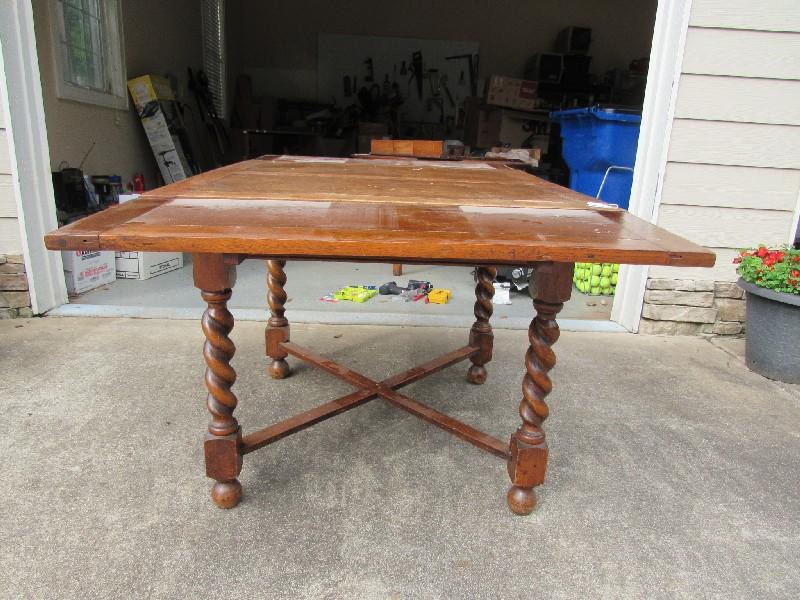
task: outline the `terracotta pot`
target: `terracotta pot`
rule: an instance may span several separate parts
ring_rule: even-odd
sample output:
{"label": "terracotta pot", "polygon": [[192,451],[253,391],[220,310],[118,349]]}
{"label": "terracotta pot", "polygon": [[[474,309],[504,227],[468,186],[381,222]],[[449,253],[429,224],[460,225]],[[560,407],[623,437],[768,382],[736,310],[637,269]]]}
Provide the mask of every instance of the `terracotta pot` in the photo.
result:
{"label": "terracotta pot", "polygon": [[746,292],[747,304],[746,341],[746,363],[751,370],[771,379],[789,383],[800,383],[800,295],[773,291],[739,279],[737,283]]}

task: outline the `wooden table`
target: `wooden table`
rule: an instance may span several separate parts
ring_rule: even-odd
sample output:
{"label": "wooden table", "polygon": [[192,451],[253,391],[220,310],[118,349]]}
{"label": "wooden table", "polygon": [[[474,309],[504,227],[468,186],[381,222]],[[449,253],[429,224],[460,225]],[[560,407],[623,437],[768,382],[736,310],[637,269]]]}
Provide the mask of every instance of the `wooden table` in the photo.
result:
{"label": "wooden table", "polygon": [[[549,412],[545,399],[553,386],[548,374],[557,361],[552,347],[560,335],[555,317],[571,294],[573,262],[713,266],[714,254],[660,228],[593,199],[504,166],[479,163],[434,163],[418,161],[264,157],[221,168],[147,193],[136,200],[86,218],[46,235],[46,246],[52,250],[189,251],[193,256],[194,283],[207,305],[202,321],[208,409],[212,417],[204,443],[207,476],[215,480],[211,498],[221,508],[235,507],[241,497],[240,473],[243,456],[321,421],[378,398],[419,417],[506,461],[512,484],[507,496],[509,508],[517,514],[529,514],[537,502],[533,487],[543,484],[548,454],[543,423]],[[285,310],[285,262],[291,259],[478,266],[474,323],[466,346],[382,381],[373,380],[291,341]],[[535,316],[531,321],[519,409],[521,424],[505,443],[402,394],[398,389],[453,364],[469,359],[468,382],[484,384],[492,354],[492,283],[497,265],[533,265],[535,269]],[[230,363],[236,349],[230,335],[235,322],[227,307],[235,283],[237,265],[247,258],[266,259],[270,316],[266,328],[266,354],[271,360],[267,371],[276,380],[290,375],[289,356],[308,362],[353,385],[354,392],[280,422],[244,435],[234,413],[238,401],[232,389],[236,375]]]}

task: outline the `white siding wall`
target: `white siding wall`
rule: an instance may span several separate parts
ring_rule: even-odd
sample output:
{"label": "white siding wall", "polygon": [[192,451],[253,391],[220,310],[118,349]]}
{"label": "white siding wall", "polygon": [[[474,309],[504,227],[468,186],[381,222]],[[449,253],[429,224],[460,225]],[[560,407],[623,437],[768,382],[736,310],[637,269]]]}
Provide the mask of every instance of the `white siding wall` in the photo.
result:
{"label": "white siding wall", "polygon": [[717,265],[710,269],[682,269],[652,267],[650,277],[735,280],[736,274],[731,261],[738,249],[760,243],[781,244],[791,242],[800,194],[800,11],[796,0],[693,0],[692,8],[661,201],[658,224],[717,251]]}
{"label": "white siding wall", "polygon": [[[22,252],[22,248],[12,180],[9,147],[10,140],[6,128],[6,119],[3,96],[6,90],[1,88],[0,93],[0,254],[18,254]],[[5,86],[5,75],[0,67],[0,86]]]}

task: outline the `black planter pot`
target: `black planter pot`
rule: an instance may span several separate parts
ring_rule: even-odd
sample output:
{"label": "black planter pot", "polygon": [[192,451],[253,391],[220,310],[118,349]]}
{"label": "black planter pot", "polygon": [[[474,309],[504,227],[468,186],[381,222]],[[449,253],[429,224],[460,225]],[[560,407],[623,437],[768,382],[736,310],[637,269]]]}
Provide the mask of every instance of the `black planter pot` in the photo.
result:
{"label": "black planter pot", "polygon": [[800,295],[783,293],[763,288],[739,279],[737,283],[746,292],[747,304],[746,341],[746,363],[750,369],[768,378],[789,383],[800,383]]}

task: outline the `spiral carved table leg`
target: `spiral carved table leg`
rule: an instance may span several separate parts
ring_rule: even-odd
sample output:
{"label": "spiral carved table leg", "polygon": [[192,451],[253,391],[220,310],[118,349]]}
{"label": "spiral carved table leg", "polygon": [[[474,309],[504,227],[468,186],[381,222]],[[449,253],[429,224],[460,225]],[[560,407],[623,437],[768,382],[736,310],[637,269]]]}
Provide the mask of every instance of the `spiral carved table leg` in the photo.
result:
{"label": "spiral carved table leg", "polygon": [[207,475],[217,481],[212,490],[212,498],[216,505],[222,508],[231,508],[237,505],[241,498],[241,486],[237,478],[242,466],[240,450],[241,436],[239,425],[233,413],[237,405],[237,399],[231,389],[236,379],[236,373],[230,364],[235,352],[235,346],[229,336],[234,326],[234,320],[226,305],[231,296],[231,289],[221,291],[201,291],[201,296],[208,306],[202,318],[202,328],[206,338],[203,353],[206,364],[205,383],[208,391],[207,406],[211,418],[204,446]]}
{"label": "spiral carved table leg", "polygon": [[267,260],[268,303],[271,315],[268,321],[265,334],[266,340],[266,354],[273,359],[268,369],[271,378],[282,379],[289,376],[291,372],[289,365],[286,360],[288,353],[282,348],[280,344],[289,340],[289,323],[285,316],[285,304],[287,300],[287,295],[284,288],[287,279],[284,269],[286,261],[282,260]]}
{"label": "spiral carved table leg", "polygon": [[492,359],[493,339],[492,328],[489,321],[493,311],[492,299],[494,294],[493,281],[496,275],[496,269],[492,267],[478,267],[476,271],[477,277],[477,284],[475,289],[476,299],[474,310],[476,320],[470,331],[470,345],[479,347],[480,351],[470,358],[472,364],[467,373],[467,380],[474,384],[483,384],[488,376],[484,365]]}
{"label": "spiral carved table leg", "polygon": [[555,317],[569,298],[571,290],[572,264],[560,263],[547,263],[537,269],[536,278],[537,291],[534,306],[537,313],[529,328],[529,346],[525,358],[526,373],[522,382],[522,400],[518,410],[523,423],[511,437],[510,446],[511,457],[508,463],[508,469],[512,484],[507,496],[509,508],[516,514],[529,514],[535,506],[537,500],[533,488],[543,483],[547,464],[548,452],[543,423],[550,412],[545,399],[552,389],[552,383],[548,373],[556,365],[556,357],[552,347],[559,337],[559,329]]}

